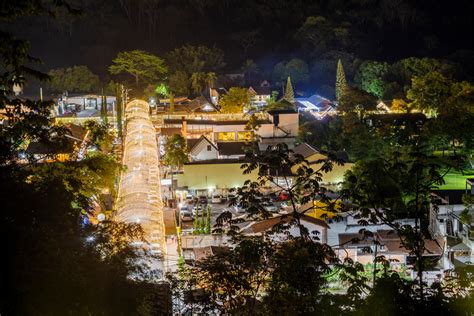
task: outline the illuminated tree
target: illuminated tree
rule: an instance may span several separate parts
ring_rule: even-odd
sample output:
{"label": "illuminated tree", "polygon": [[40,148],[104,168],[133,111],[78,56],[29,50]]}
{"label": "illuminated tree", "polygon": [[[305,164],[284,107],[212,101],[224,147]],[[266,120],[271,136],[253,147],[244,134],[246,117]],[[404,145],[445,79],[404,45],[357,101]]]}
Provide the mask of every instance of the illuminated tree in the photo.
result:
{"label": "illuminated tree", "polygon": [[337,66],[336,79],[336,84],[335,88],[336,92],[336,100],[340,100],[344,94],[346,89],[347,89],[347,83],[343,67],[341,60],[338,60]]}
{"label": "illuminated tree", "polygon": [[108,69],[111,74],[129,73],[135,80],[136,87],[138,87],[140,79],[149,83],[155,83],[160,80],[167,71],[166,67],[163,60],[157,56],[144,51],[136,50],[131,51],[119,52],[116,58],[112,60],[112,65]]}
{"label": "illuminated tree", "polygon": [[248,89],[236,87],[232,87],[220,100],[219,104],[221,108],[221,112],[228,113],[242,113],[245,108],[250,106],[251,100],[251,95]]}
{"label": "illuminated tree", "polygon": [[294,101],[294,93],[291,81],[291,79],[288,75],[287,82],[285,89],[285,93],[283,99],[291,103],[295,102]]}
{"label": "illuminated tree", "polygon": [[391,111],[396,112],[407,113],[411,113],[411,112],[413,109],[413,104],[405,101],[406,100],[400,99],[394,99],[393,102],[392,100]]}
{"label": "illuminated tree", "polygon": [[407,93],[407,97],[417,109],[436,115],[445,104],[449,96],[452,83],[453,82],[440,73],[435,71],[432,71],[421,77],[413,77],[411,87]]}
{"label": "illuminated tree", "polygon": [[388,63],[385,63],[373,61],[365,61],[360,66],[355,78],[355,82],[359,85],[361,89],[374,95],[381,99],[384,95],[385,91],[385,85],[384,76],[388,73],[390,68]]}
{"label": "illuminated tree", "polygon": [[123,101],[122,97],[123,93],[123,86],[117,83],[115,88],[116,88],[115,92],[116,98],[116,103],[117,123],[118,135],[120,139],[122,137],[123,121]]}

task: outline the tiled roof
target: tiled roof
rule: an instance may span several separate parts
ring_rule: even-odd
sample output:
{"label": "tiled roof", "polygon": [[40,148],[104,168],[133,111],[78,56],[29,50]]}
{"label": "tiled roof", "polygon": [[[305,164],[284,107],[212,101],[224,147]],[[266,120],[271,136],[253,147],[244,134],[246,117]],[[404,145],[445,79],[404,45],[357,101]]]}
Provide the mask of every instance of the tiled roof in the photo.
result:
{"label": "tiled roof", "polygon": [[[259,221],[252,224],[243,230],[243,233],[252,233],[256,234],[261,233],[268,231],[278,224],[283,223],[288,223],[292,219],[292,215],[280,215],[260,221]],[[323,220],[314,218],[306,215],[301,215],[301,220],[326,228],[329,228],[328,224]]]}
{"label": "tiled roof", "polygon": [[199,138],[190,138],[186,139],[186,140],[188,151],[191,151],[194,146],[202,139]]}
{"label": "tiled roof", "polygon": [[363,234],[353,233],[346,233],[344,234],[338,234],[339,241],[339,245],[342,247],[348,248],[352,246],[361,247],[367,246],[371,244],[372,242],[368,240],[367,240]]}
{"label": "tiled roof", "polygon": [[261,86],[252,86],[248,88],[251,89],[253,89],[255,91],[257,95],[271,95],[272,90],[271,87]]}
{"label": "tiled roof", "polygon": [[308,144],[307,143],[303,143],[293,148],[293,152],[302,156],[305,158],[306,158],[316,153],[318,153],[318,150],[317,150]]}

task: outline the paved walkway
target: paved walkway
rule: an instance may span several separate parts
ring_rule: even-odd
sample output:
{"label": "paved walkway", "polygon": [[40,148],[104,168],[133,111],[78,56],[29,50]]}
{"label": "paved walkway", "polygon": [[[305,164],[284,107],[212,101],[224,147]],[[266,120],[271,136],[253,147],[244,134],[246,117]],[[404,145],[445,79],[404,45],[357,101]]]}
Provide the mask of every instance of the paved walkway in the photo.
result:
{"label": "paved walkway", "polygon": [[163,210],[163,217],[165,228],[166,239],[167,251],[167,255],[165,259],[165,263],[166,271],[173,272],[177,271],[177,262],[179,257],[177,236],[176,225],[175,210],[166,206]]}

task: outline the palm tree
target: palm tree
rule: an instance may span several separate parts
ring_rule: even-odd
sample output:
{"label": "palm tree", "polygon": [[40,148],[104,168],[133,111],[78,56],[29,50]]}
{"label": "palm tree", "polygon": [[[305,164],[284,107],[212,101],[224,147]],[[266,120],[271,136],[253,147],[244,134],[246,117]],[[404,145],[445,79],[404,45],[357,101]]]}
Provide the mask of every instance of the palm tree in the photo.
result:
{"label": "palm tree", "polygon": [[247,84],[250,84],[251,80],[251,75],[254,74],[258,73],[259,69],[257,64],[251,59],[247,59],[243,64],[241,68],[241,70],[244,74],[247,81]]}
{"label": "palm tree", "polygon": [[199,95],[202,91],[204,87],[209,88],[213,87],[214,83],[214,81],[217,79],[216,74],[217,73],[211,72],[206,73],[202,72],[196,72],[192,74],[191,79],[191,84],[193,91],[196,95]]}

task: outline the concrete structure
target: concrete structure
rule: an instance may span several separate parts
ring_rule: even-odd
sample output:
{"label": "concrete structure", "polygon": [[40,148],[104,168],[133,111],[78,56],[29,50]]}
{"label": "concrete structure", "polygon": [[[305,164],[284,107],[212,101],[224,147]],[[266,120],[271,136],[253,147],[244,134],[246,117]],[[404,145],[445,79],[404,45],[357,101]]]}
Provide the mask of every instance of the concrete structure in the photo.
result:
{"label": "concrete structure", "polygon": [[[474,264],[474,205],[463,205],[462,196],[467,193],[462,190],[453,190],[449,191],[435,191],[433,197],[430,213],[430,222],[429,227],[432,235],[444,238],[446,247],[443,259],[444,269],[450,269],[456,266],[460,266]],[[470,223],[466,222],[470,217]]]}
{"label": "concrete structure", "polygon": [[243,161],[236,159],[222,159],[224,160],[214,159],[216,160],[197,161],[192,163],[188,163],[183,166],[183,173],[176,176],[177,178],[178,187],[182,189],[201,191],[214,190],[226,190],[243,186],[244,182],[247,180],[255,181],[258,177],[256,172],[246,175],[243,174],[241,167]]}
{"label": "concrete structure", "polygon": [[[249,133],[246,127],[249,120],[248,116],[244,114],[196,114],[192,115],[172,115],[164,116],[161,128],[161,134],[166,135],[169,129],[175,130],[180,129],[182,135],[188,138],[199,138],[202,134],[214,143],[226,141],[243,141],[249,138]],[[294,141],[298,135],[299,127],[299,120],[297,111],[271,111],[267,113],[260,113],[256,114],[260,126],[257,132],[264,142],[269,139],[275,139],[281,141],[283,139]]]}

